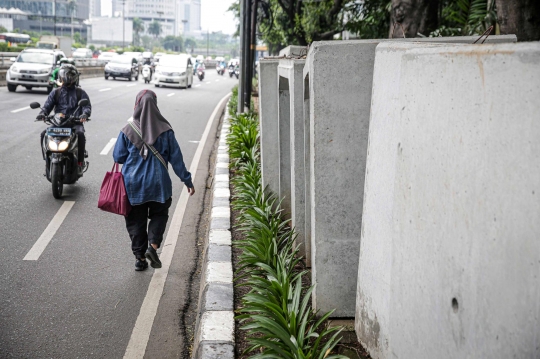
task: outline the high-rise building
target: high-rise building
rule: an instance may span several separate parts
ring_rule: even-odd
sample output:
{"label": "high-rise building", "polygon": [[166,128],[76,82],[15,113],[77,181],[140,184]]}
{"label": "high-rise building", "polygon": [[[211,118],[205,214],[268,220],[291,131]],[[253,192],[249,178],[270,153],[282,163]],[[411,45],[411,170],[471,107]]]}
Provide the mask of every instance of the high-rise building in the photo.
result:
{"label": "high-rise building", "polygon": [[178,23],[177,25],[178,33],[183,34],[186,36],[199,36],[201,33],[201,0],[177,0],[177,13]]}
{"label": "high-rise building", "polygon": [[100,17],[101,15],[101,0],[90,0],[90,17]]}
{"label": "high-rise building", "polygon": [[[96,0],[75,0],[72,15],[69,7],[73,6],[70,0],[58,0],[54,1],[48,0],[0,0],[0,7],[9,9],[13,8],[21,10],[26,13],[32,19],[20,20],[14,20],[14,27],[23,30],[27,30],[39,32],[43,31],[54,32],[55,27],[58,35],[69,35],[72,26],[76,32],[86,33],[86,27],[82,22],[90,18],[90,1]],[[73,14],[73,26],[70,20]]]}

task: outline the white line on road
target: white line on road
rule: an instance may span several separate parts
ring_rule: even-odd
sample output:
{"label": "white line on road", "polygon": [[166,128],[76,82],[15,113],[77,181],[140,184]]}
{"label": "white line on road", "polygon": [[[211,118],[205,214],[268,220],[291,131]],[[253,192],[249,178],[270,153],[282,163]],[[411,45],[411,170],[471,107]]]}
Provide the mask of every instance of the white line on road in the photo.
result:
{"label": "white line on road", "polygon": [[202,84],[198,84],[193,87],[200,87],[201,85]]}
{"label": "white line on road", "polygon": [[[189,197],[186,189],[183,189],[175,209],[167,236],[160,257],[162,264],[162,268],[154,271],[153,275],[143,302],[127,347],[124,355],[124,359],[128,359],[143,358],[145,353],[148,341],[160,300],[162,296],[169,269],[178,239]],[[192,175],[192,181],[194,181],[197,174],[197,170],[201,156],[211,128],[218,111],[230,95],[230,92],[220,101],[210,117],[207,123],[206,127],[196,151],[190,167],[190,171]]]}
{"label": "white line on road", "polygon": [[171,93],[167,95],[167,97],[171,97],[171,96],[175,95],[175,93]]}
{"label": "white line on road", "polygon": [[137,83],[133,84],[126,85],[126,87],[132,87],[138,85],[136,84]]}
{"label": "white line on road", "polygon": [[111,88],[106,88],[99,90],[99,92],[102,92],[111,90]]}
{"label": "white line on road", "polygon": [[200,141],[187,141],[190,143],[200,143]]}
{"label": "white line on road", "polygon": [[11,111],[11,113],[17,113],[31,108],[29,106],[28,107],[27,105],[26,107],[18,109]]}
{"label": "white line on road", "polygon": [[211,81],[207,81],[206,84],[211,84]]}
{"label": "white line on road", "polygon": [[65,201],[42,234],[38,239],[34,245],[26,255],[23,260],[38,260],[41,255],[59,228],[67,216],[73,206],[75,202],[73,201]]}
{"label": "white line on road", "polygon": [[217,79],[216,78],[215,82],[219,82],[221,80]]}
{"label": "white line on road", "polygon": [[115,144],[117,140],[117,138],[112,138],[107,144],[101,152],[100,155],[108,155],[108,154],[111,149]]}

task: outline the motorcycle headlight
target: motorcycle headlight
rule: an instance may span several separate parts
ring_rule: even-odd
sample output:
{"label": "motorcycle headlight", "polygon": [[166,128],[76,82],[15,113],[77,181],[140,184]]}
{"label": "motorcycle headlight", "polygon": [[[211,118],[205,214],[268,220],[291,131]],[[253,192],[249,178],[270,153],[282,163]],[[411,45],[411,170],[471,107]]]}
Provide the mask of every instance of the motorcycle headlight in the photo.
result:
{"label": "motorcycle headlight", "polygon": [[58,149],[58,144],[54,141],[49,139],[48,144],[49,149],[52,151],[57,151]]}
{"label": "motorcycle headlight", "polygon": [[58,151],[64,151],[68,148],[69,144],[69,141],[64,140],[59,143],[58,144]]}
{"label": "motorcycle headlight", "polygon": [[12,66],[10,70],[15,73],[19,73],[19,72],[16,66]]}

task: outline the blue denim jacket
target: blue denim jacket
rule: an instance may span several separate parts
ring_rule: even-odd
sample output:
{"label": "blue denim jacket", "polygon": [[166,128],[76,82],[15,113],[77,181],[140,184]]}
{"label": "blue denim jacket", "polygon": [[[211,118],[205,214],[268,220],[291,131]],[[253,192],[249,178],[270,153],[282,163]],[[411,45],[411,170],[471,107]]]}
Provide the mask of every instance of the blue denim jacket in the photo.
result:
{"label": "blue denim jacket", "polygon": [[[146,161],[141,157],[139,149],[133,145],[123,132],[120,132],[114,150],[113,155],[115,162],[123,164],[122,171],[129,200],[132,205],[136,205],[151,201],[165,203],[172,195],[172,183],[168,172],[160,161],[149,150]],[[171,164],[175,173],[187,187],[193,187],[191,176],[184,163],[180,147],[176,139],[172,130],[170,130],[161,134],[153,145],[163,157],[167,164]]]}

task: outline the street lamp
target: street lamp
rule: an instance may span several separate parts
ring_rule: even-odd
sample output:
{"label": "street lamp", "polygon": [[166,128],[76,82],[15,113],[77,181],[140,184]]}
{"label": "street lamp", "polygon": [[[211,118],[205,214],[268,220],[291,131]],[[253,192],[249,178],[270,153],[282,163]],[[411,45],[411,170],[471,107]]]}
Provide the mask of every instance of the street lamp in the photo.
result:
{"label": "street lamp", "polygon": [[54,34],[56,37],[56,0],[54,0],[53,14],[54,16]]}
{"label": "street lamp", "polygon": [[123,32],[123,36],[122,49],[123,53],[125,49],[125,4],[126,0],[122,0],[122,6],[123,4],[122,12],[122,16]]}

